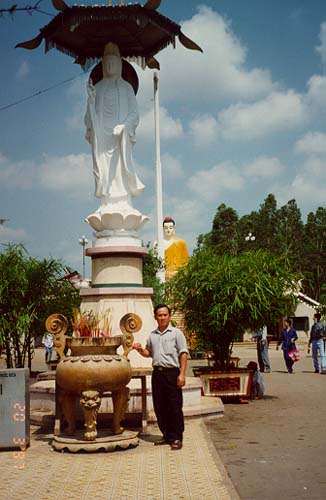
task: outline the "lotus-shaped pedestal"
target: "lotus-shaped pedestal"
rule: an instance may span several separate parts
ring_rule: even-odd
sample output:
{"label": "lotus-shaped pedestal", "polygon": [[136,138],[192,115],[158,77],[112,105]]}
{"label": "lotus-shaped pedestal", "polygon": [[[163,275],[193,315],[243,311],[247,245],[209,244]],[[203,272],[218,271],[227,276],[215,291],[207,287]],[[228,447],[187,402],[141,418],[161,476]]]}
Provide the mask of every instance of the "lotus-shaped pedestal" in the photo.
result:
{"label": "lotus-shaped pedestal", "polygon": [[95,213],[91,214],[85,219],[95,231],[97,236],[105,236],[116,235],[120,233],[127,235],[133,235],[135,231],[137,231],[150,219],[144,215],[127,203],[116,203],[109,205],[101,206]]}

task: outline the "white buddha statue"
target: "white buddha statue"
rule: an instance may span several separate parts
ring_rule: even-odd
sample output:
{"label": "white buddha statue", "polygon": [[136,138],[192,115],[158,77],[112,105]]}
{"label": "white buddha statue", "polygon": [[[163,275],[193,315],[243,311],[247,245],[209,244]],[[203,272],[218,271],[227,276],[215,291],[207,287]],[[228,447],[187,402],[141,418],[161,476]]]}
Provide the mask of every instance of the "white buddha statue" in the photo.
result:
{"label": "white buddha statue", "polygon": [[96,245],[105,245],[109,243],[107,239],[112,237],[137,238],[137,232],[148,219],[132,206],[130,198],[140,195],[145,187],[137,175],[135,171],[132,155],[132,150],[136,140],[136,130],[139,120],[138,111],[135,93],[130,83],[122,78],[122,61],[118,46],[110,42],[105,46],[102,64],[103,76],[94,86],[91,78],[88,84],[88,103],[85,117],[86,133],[86,140],[92,145],[93,169],[95,184],[95,196],[100,199],[100,205],[96,212],[89,215],[86,220],[95,230],[97,241]]}
{"label": "white buddha statue", "polygon": [[101,200],[101,204],[96,213],[89,216],[87,220],[95,230],[110,229],[110,223],[103,222],[103,214],[120,213],[126,217],[131,214],[141,215],[138,211],[132,208],[130,199],[143,191],[144,186],[135,172],[132,155],[133,146],[136,141],[135,131],[139,121],[138,109],[134,91],[130,83],[121,77],[122,63],[118,46],[109,42],[105,47],[102,64],[103,70],[103,78],[95,84],[90,80],[88,84],[88,103],[85,117],[86,133],[86,140],[91,143],[93,163],[93,170],[95,181],[95,196]]}
{"label": "white buddha statue", "polygon": [[184,239],[180,238],[175,235],[175,222],[171,216],[166,216],[163,222],[163,227],[164,237],[163,242],[164,250],[165,272],[165,278],[170,279],[177,272],[178,268],[184,265],[188,262],[189,256],[188,252],[187,245]]}

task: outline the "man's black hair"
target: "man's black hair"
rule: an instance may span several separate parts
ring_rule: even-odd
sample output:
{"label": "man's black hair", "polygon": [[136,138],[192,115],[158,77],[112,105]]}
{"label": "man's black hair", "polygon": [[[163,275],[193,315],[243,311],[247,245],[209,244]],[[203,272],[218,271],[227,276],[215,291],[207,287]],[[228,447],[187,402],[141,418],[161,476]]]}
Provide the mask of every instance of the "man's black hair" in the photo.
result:
{"label": "man's black hair", "polygon": [[155,306],[154,311],[154,316],[156,316],[156,313],[158,309],[163,308],[167,308],[167,309],[169,313],[170,316],[171,314],[171,309],[168,305],[164,304],[159,304]]}

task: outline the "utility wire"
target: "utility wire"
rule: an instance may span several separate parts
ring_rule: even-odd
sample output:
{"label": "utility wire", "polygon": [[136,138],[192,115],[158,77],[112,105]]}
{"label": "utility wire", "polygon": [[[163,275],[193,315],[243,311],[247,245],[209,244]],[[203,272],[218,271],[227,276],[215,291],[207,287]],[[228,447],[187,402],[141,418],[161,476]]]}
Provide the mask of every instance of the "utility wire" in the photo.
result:
{"label": "utility wire", "polygon": [[29,96],[25,97],[7,105],[0,107],[0,112],[15,106],[19,104],[49,91],[60,86],[68,83],[80,77],[86,73],[81,73],[78,75],[70,78],[63,81],[57,83],[47,88],[40,90]]}
{"label": "utility wire", "polygon": [[30,5],[29,5],[22,7],[17,7],[17,4],[13,4],[11,7],[7,8],[0,8],[0,18],[4,13],[8,13],[12,18],[16,12],[25,12],[32,16],[33,12],[38,12],[49,16],[54,17],[53,14],[41,10],[39,6],[43,0],[38,0],[40,1],[36,2],[34,6]]}

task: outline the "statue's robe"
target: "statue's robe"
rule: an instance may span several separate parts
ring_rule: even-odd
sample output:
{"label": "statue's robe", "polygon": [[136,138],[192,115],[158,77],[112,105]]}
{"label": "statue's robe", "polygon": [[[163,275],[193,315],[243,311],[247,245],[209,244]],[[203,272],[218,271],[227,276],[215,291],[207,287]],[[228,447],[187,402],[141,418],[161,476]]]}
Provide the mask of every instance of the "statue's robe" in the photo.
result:
{"label": "statue's robe", "polygon": [[[89,98],[85,119],[86,127],[91,130],[92,144],[93,167],[95,182],[95,196],[101,199],[105,203],[126,199],[130,196],[137,196],[143,191],[144,186],[136,174],[133,163],[132,154],[133,145],[136,141],[135,134],[139,119],[136,97],[130,84],[121,78],[116,79],[104,78],[95,85],[96,92],[95,101]],[[113,134],[113,130],[116,125],[124,125],[124,130],[118,137]]]}

